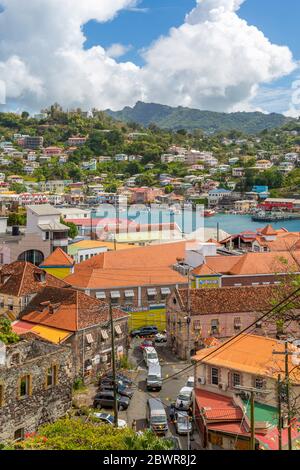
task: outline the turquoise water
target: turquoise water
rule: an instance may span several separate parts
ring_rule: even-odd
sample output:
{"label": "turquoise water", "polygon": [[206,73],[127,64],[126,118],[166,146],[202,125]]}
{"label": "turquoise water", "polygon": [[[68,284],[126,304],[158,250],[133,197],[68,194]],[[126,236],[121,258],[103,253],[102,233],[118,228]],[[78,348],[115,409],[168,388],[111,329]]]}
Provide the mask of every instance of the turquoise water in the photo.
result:
{"label": "turquoise water", "polygon": [[[256,231],[256,229],[266,226],[268,224],[265,222],[256,222],[252,221],[251,216],[247,215],[219,214],[210,218],[205,218],[205,223],[204,221],[206,227],[217,227],[217,223],[220,223],[220,228],[231,234],[242,232],[240,231],[251,230]],[[285,221],[280,221],[271,224],[276,230],[283,227],[292,232],[300,231],[300,220],[287,220]]]}
{"label": "turquoise water", "polygon": [[[171,215],[169,211],[165,210],[154,209],[150,212],[144,211],[140,212],[132,208],[128,207],[128,214],[125,212],[116,213],[112,205],[108,211],[106,206],[104,211],[100,206],[97,211],[97,217],[107,217],[111,218],[118,217],[121,219],[129,219],[140,224],[151,224],[176,222],[180,228],[184,230],[185,233],[189,233],[198,229],[204,226],[208,228],[216,228],[219,222],[219,228],[231,234],[240,233],[241,231],[250,230],[256,231],[257,228],[262,228],[268,224],[265,222],[253,222],[250,215],[218,214],[212,217],[205,218],[195,211],[188,210],[184,211],[184,217],[180,214]],[[272,226],[277,229],[283,227],[290,231],[300,231],[300,220],[288,220],[286,221],[280,221],[272,223]]]}

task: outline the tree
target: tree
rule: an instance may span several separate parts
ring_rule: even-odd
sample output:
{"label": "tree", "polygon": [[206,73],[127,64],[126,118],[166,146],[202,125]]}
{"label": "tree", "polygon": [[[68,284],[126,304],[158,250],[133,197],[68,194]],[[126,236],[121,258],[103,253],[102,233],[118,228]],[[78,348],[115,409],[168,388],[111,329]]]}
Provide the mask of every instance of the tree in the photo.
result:
{"label": "tree", "polygon": [[25,226],[26,224],[26,213],[15,212],[11,212],[8,217],[8,226]]}
{"label": "tree", "polygon": [[130,176],[132,176],[136,174],[139,174],[142,170],[142,169],[141,165],[137,162],[133,162],[135,161],[128,163],[127,167],[126,168],[126,172],[129,173]]}
{"label": "tree", "polygon": [[78,229],[76,225],[74,223],[65,221],[61,216],[61,220],[60,220],[63,225],[65,225],[70,228],[69,229],[68,234],[70,238],[74,239],[78,234]]}
{"label": "tree", "polygon": [[18,194],[20,194],[27,191],[27,189],[25,185],[24,184],[16,183],[12,183],[10,186],[11,191],[13,191],[17,193]]}
{"label": "tree", "polygon": [[23,111],[21,115],[22,119],[26,119],[25,120],[29,118],[30,115],[29,114],[27,111]]}
{"label": "tree", "polygon": [[32,450],[131,450],[166,450],[171,448],[171,443],[159,438],[151,432],[147,431],[140,436],[134,433],[133,429],[117,429],[109,425],[100,423],[95,419],[83,422],[81,418],[66,418],[59,420],[52,424],[47,425],[41,428],[38,433],[27,436],[24,441],[8,445],[7,448],[13,449]]}
{"label": "tree", "polygon": [[16,343],[20,340],[19,336],[12,331],[11,322],[7,319],[1,316],[0,321],[0,341],[7,345],[8,344],[12,344]]}

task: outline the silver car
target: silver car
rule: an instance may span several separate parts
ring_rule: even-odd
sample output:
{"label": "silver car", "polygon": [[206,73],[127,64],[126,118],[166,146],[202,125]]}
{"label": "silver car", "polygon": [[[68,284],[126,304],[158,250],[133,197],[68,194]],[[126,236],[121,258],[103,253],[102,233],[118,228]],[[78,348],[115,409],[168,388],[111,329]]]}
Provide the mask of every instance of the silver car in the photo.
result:
{"label": "silver car", "polygon": [[180,435],[184,435],[190,433],[192,433],[193,429],[191,417],[189,415],[186,411],[177,411],[175,412],[175,416],[174,423],[176,428],[176,432]]}

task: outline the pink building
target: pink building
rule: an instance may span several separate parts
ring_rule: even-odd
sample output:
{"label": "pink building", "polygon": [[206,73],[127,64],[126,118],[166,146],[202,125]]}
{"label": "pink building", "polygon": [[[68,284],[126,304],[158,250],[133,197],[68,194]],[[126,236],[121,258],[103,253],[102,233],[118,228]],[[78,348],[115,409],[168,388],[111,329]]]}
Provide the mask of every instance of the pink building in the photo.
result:
{"label": "pink building", "polygon": [[128,190],[131,191],[132,195],[131,202],[134,204],[146,204],[154,202],[155,198],[163,194],[162,190],[157,188],[141,187],[143,188],[133,188]]}
{"label": "pink building", "polygon": [[83,137],[73,136],[68,139],[68,145],[71,146],[76,146],[74,147],[80,146],[85,144],[87,140],[87,137]]}
{"label": "pink building", "polygon": [[43,150],[43,153],[48,156],[52,156],[59,155],[62,153],[63,149],[59,147],[50,146],[52,147],[48,147]]}

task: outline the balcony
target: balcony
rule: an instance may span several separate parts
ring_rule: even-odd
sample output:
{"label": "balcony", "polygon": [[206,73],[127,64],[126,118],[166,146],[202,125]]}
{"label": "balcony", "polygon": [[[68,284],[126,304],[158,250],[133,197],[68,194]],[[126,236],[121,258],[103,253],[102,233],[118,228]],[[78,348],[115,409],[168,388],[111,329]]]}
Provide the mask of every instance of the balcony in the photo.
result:
{"label": "balcony", "polygon": [[57,248],[58,247],[63,247],[68,246],[68,238],[64,238],[66,239],[52,240],[51,241],[52,246]]}

